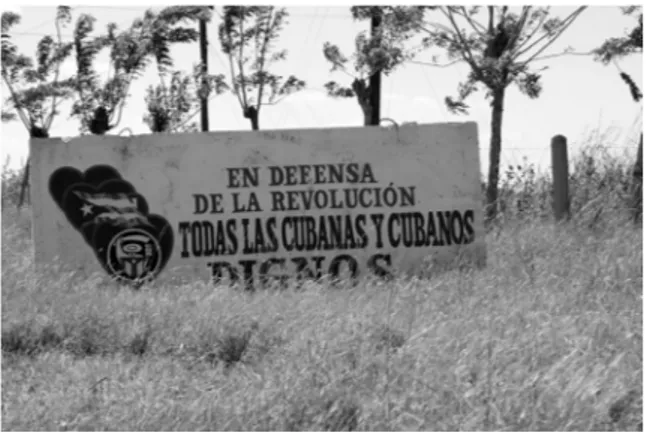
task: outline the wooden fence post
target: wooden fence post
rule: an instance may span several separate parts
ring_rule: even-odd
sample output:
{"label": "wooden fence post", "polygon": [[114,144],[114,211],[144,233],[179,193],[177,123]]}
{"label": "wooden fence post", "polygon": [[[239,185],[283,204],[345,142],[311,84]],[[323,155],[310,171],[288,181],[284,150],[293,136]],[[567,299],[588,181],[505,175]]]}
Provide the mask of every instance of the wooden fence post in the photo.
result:
{"label": "wooden fence post", "polygon": [[555,218],[558,222],[564,218],[570,219],[570,214],[569,187],[568,183],[569,179],[567,149],[567,140],[565,136],[561,135],[557,135],[552,138],[551,143],[552,174],[553,178],[553,209]]}
{"label": "wooden fence post", "polygon": [[640,136],[640,141],[638,147],[637,156],[633,172],[633,200],[632,205],[633,219],[635,223],[638,223],[642,210],[642,197],[643,175],[643,132]]}

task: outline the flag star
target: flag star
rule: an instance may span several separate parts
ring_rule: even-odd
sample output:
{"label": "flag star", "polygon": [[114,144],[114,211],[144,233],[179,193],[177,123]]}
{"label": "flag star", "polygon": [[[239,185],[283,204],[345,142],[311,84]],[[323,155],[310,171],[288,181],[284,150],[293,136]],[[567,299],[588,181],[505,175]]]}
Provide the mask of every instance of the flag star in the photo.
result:
{"label": "flag star", "polygon": [[93,206],[87,203],[81,207],[81,210],[83,214],[83,216],[87,216],[91,214],[92,214],[92,210]]}

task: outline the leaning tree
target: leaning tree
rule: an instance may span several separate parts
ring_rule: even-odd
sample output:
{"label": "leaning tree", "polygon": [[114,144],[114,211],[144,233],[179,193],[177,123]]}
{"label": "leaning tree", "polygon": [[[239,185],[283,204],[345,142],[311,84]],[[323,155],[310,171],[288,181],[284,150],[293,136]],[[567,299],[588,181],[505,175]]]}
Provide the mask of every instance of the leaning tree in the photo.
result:
{"label": "leaning tree", "polygon": [[464,101],[480,88],[484,88],[486,97],[491,101],[491,130],[488,181],[486,189],[487,206],[486,215],[487,222],[493,221],[497,213],[498,189],[504,103],[508,87],[514,82],[523,94],[533,99],[539,97],[542,88],[540,71],[532,68],[536,61],[561,55],[569,55],[571,51],[548,55],[543,54],[572,24],[587,7],[578,7],[564,18],[551,16],[549,7],[524,6],[513,12],[506,6],[487,6],[485,11],[481,6],[442,6],[436,8],[436,13],[443,18],[444,23],[425,21],[419,24],[419,29],[426,33],[425,42],[429,47],[435,47],[445,50],[449,63],[465,62],[469,67],[468,77],[459,85],[457,98],[445,97],[445,103],[451,112],[466,114],[469,107]]}
{"label": "leaning tree", "polygon": [[356,98],[364,117],[364,126],[379,125],[381,121],[373,113],[381,90],[372,78],[377,74],[381,73],[388,75],[407,60],[413,57],[413,52],[406,48],[406,42],[418,32],[419,22],[423,19],[424,11],[435,7],[404,6],[390,7],[366,6],[355,6],[350,9],[355,21],[375,21],[374,29],[369,36],[364,30],[355,36],[355,51],[348,59],[337,46],[327,41],[323,47],[323,54],[332,67],[331,72],[338,71],[345,73],[352,81],[349,86],[343,85],[336,81],[329,81],[324,85],[329,96],[335,98]]}
{"label": "leaning tree", "polygon": [[148,10],[144,19],[145,35],[144,40],[145,50],[154,58],[159,80],[158,84],[147,88],[145,97],[147,110],[143,120],[154,133],[181,131],[196,131],[198,126],[194,123],[189,123],[192,117],[198,112],[200,100],[207,99],[211,93],[220,94],[227,88],[225,83],[223,74],[209,75],[201,64],[195,65],[191,74],[180,71],[172,70],[174,63],[170,53],[171,44],[197,42],[199,34],[195,28],[176,26],[180,23],[194,23],[211,20],[211,8],[203,6],[173,6],[161,10],[157,15]]}
{"label": "leaning tree", "polygon": [[[61,66],[70,55],[72,50],[72,43],[63,41],[61,30],[71,21],[70,8],[66,6],[59,6],[55,15],[56,38],[46,34],[38,43],[35,55],[33,59],[19,52],[18,48],[12,41],[10,32],[12,27],[20,22],[20,15],[10,12],[2,12],[1,68],[3,81],[10,95],[3,104],[2,121],[12,121],[19,117],[31,138],[48,138],[54,119],[59,112],[59,105],[71,96],[72,91],[71,80],[60,78]],[[25,167],[18,206],[22,206],[28,184],[30,165],[29,158]]]}
{"label": "leaning tree", "polygon": [[[136,21],[130,28],[120,32],[114,23],[108,24],[106,35],[93,36],[95,18],[88,14],[81,14],[77,20],[74,30],[74,48],[76,64],[76,73],[74,80],[76,97],[72,106],[72,115],[80,120],[80,132],[103,135],[119,124],[131,82],[142,74],[147,64],[147,58],[141,43],[143,32],[140,20]],[[106,78],[103,82],[95,67],[96,56],[105,48],[109,49],[110,66]]]}
{"label": "leaning tree", "polygon": [[[636,6],[621,7],[622,12],[626,15],[631,16],[635,16],[637,20],[635,27],[627,34],[619,37],[612,37],[607,40],[598,48],[594,52],[596,60],[601,62],[606,65],[619,59],[634,54],[641,54],[643,50],[643,14],[641,8]],[[642,98],[642,92],[633,80],[631,76],[620,70],[620,78],[626,83],[635,102],[639,102]]]}
{"label": "leaning tree", "polygon": [[250,119],[252,130],[258,130],[261,107],[265,105],[274,105],[290,94],[300,91],[305,87],[305,82],[292,75],[285,78],[270,71],[272,64],[286,59],[288,50],[277,50],[275,46],[288,16],[286,9],[272,6],[224,6],[222,16],[222,22],[219,27],[219,36],[222,52],[228,57],[230,69],[231,87],[240,104],[244,118]]}
{"label": "leaning tree", "polygon": [[[620,78],[626,83],[633,101],[639,103],[643,98],[643,93],[630,75],[620,69],[617,63],[617,60],[630,55],[637,54],[641,54],[643,50],[643,13],[641,8],[637,6],[621,7],[622,12],[626,15],[636,17],[637,21],[636,25],[629,33],[619,37],[612,37],[607,40],[598,48],[594,51],[596,60],[606,65],[613,61],[619,70]],[[641,133],[638,148],[636,162],[633,169],[633,199],[632,208],[634,221],[637,223],[642,212],[643,142],[643,133]]]}

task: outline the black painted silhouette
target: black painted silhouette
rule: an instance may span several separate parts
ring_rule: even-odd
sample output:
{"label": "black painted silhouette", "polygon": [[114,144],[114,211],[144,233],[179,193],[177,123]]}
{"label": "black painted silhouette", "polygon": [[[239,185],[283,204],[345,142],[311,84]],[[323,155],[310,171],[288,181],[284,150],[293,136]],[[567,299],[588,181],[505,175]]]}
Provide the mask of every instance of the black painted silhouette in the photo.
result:
{"label": "black painted silhouette", "polygon": [[94,251],[97,258],[106,272],[119,281],[138,286],[155,278],[161,271],[169,260],[173,247],[174,239],[172,228],[167,220],[158,214],[149,214],[149,208],[145,198],[137,192],[132,184],[122,178],[117,170],[107,165],[96,165],[87,169],[84,173],[73,167],[60,167],[49,178],[49,190],[52,197],[74,228],[81,233],[85,241]]}

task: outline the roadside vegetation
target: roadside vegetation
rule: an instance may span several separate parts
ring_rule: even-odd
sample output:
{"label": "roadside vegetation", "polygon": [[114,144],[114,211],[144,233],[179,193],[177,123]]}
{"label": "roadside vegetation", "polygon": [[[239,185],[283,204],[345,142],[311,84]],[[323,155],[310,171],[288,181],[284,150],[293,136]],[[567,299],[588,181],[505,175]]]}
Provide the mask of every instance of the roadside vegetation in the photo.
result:
{"label": "roadside vegetation", "polygon": [[29,209],[16,210],[22,173],[3,171],[2,250],[2,429],[8,430],[642,430],[642,321],[643,249],[641,224],[635,225],[629,215],[632,161],[609,155],[593,142],[573,159],[571,182],[573,220],[560,227],[551,221],[550,180],[530,166],[503,167],[499,219],[487,235],[488,267],[481,270],[463,268],[437,274],[429,279],[402,279],[391,282],[365,281],[350,290],[313,283],[287,290],[249,294],[226,287],[163,277],[152,286],[136,291],[118,288],[101,274],[88,278],[56,264],[38,273],[33,272]]}

